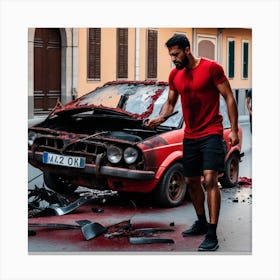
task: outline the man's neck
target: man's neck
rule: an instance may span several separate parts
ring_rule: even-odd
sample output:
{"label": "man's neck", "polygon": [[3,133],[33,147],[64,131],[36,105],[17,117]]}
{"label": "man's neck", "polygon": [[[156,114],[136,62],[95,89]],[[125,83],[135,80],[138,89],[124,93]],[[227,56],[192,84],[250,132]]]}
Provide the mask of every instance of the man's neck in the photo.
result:
{"label": "man's neck", "polygon": [[195,57],[191,55],[189,58],[189,63],[186,67],[187,70],[191,70],[195,68],[199,65],[200,61],[200,58],[195,58]]}

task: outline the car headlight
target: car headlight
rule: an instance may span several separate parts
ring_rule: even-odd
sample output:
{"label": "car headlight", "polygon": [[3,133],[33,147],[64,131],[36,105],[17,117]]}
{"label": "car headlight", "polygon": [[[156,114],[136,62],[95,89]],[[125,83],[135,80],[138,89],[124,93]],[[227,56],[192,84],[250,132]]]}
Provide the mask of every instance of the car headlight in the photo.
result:
{"label": "car headlight", "polygon": [[36,133],[33,131],[29,131],[28,136],[28,145],[31,145],[29,146],[33,145],[34,141],[36,137]]}
{"label": "car headlight", "polygon": [[112,145],[107,148],[107,157],[110,162],[114,164],[120,162],[122,158],[122,153],[123,153],[122,149],[116,146],[115,146]]}
{"label": "car headlight", "polygon": [[125,149],[124,154],[124,159],[127,164],[132,164],[136,161],[138,156],[138,152],[137,149],[136,149],[132,147],[129,147]]}

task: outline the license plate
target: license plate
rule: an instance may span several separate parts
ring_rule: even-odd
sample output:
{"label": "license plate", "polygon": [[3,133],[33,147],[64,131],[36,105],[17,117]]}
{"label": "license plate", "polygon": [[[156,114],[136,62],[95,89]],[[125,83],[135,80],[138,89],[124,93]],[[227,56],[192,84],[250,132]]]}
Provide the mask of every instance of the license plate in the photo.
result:
{"label": "license plate", "polygon": [[66,156],[62,155],[45,152],[43,154],[43,163],[55,165],[65,166],[69,167],[80,168],[84,168],[85,166],[85,158],[83,157]]}

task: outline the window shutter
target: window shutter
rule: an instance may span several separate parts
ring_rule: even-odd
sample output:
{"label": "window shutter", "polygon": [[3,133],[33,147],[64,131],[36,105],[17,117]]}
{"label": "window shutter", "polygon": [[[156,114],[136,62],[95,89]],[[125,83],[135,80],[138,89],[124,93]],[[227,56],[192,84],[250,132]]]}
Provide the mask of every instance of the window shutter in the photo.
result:
{"label": "window shutter", "polygon": [[118,28],[117,31],[117,78],[120,79],[124,79],[128,78],[128,29],[126,28]]}
{"label": "window shutter", "polygon": [[157,77],[157,52],[158,36],[158,32],[155,30],[148,30],[148,44],[147,49],[148,47],[147,66],[147,78],[154,79],[158,78]]}
{"label": "window shutter", "polygon": [[228,74],[229,78],[233,78],[234,76],[234,63],[235,47],[235,42],[233,41],[229,41],[229,51],[228,64],[229,62],[228,69]]}
{"label": "window shutter", "polygon": [[248,44],[249,43],[245,42],[243,44],[243,78],[248,78]]}
{"label": "window shutter", "polygon": [[101,69],[100,71],[101,65],[101,28],[89,28],[88,33],[88,79],[94,79],[99,80],[101,77]]}

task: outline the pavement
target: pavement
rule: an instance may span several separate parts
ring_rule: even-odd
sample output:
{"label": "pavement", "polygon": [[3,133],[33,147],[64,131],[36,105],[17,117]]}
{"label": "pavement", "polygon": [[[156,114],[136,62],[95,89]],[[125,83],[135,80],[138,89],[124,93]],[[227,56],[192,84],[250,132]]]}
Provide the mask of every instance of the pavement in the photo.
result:
{"label": "pavement", "polygon": [[[180,207],[172,208],[159,208],[154,206],[152,202],[145,198],[145,196],[121,197],[117,197],[111,198],[105,203],[96,202],[92,201],[80,207],[76,210],[66,215],[45,217],[29,218],[29,223],[37,223],[41,224],[52,223],[78,225],[76,221],[85,220],[101,224],[104,228],[121,222],[130,221],[131,227],[131,232],[127,231],[119,236],[114,237],[103,234],[86,241],[81,229],[56,229],[45,227],[30,227],[37,234],[33,236],[29,236],[28,248],[30,253],[55,252],[89,252],[96,253],[105,252],[109,253],[134,252],[186,253],[198,253],[197,248],[203,240],[204,236],[190,237],[182,237],[181,232],[192,225],[195,215],[191,202],[186,201]],[[246,185],[222,190],[222,197],[221,214],[219,223],[218,232],[220,247],[216,253],[237,254],[250,254],[252,248],[251,241],[251,209],[252,199],[251,186]],[[133,229],[139,229],[141,228],[169,228],[172,232],[159,232],[152,234],[144,235],[140,235],[140,237],[157,238],[165,238],[172,239],[175,243],[157,244],[148,244],[132,245],[129,241],[129,237],[139,237],[138,235],[133,234]]]}

